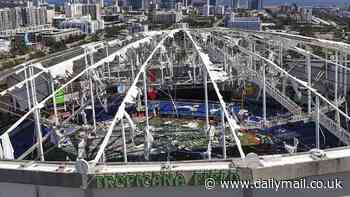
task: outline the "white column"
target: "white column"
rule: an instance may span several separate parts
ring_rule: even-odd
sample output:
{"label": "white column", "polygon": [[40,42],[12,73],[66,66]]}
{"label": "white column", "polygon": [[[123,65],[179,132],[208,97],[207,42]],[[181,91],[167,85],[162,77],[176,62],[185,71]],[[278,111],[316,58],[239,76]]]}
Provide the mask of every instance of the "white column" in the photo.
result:
{"label": "white column", "polygon": [[279,45],[280,43],[279,48],[279,62],[281,67],[283,68],[283,43],[281,40],[280,42]]}
{"label": "white column", "polygon": [[329,52],[326,48],[325,51],[326,56],[325,59],[326,57],[325,68],[325,77],[327,81],[328,78],[328,52]]}
{"label": "white column", "polygon": [[[338,51],[336,51],[335,57],[336,61],[335,70],[335,89],[334,98],[335,96],[334,101],[337,105],[338,103],[338,81],[339,83],[338,76],[338,66],[339,60]],[[335,118],[338,124],[339,127],[340,125],[340,115],[338,111],[336,111],[336,116]]]}
{"label": "white column", "polygon": [[319,98],[320,97],[316,96],[316,108],[317,112],[316,116],[317,114],[316,121],[316,148],[319,149],[320,149],[320,141],[319,137],[320,138],[319,134],[320,130],[320,104]]}
{"label": "white column", "polygon": [[25,80],[26,88],[27,98],[28,110],[32,109],[31,108],[31,104],[30,97],[31,99],[30,93],[30,89],[28,81],[27,70],[25,66],[24,72]]}
{"label": "white column", "polygon": [[208,145],[208,159],[211,160],[211,135],[211,131],[209,123],[209,111],[208,96],[207,79],[207,73],[204,67],[203,68],[203,80],[204,86],[205,106],[206,124],[206,131],[209,138]]}
{"label": "white column", "polygon": [[147,70],[144,70],[143,73],[144,90],[144,97],[145,109],[146,121],[146,125],[145,132],[146,130],[145,137],[145,142],[147,143],[147,147],[145,147],[147,150],[147,155],[145,155],[147,161],[149,158],[149,154],[150,144],[149,137],[150,139],[149,128],[149,120],[148,107],[147,90],[147,76],[146,74]]}
{"label": "white column", "polygon": [[[111,80],[111,73],[110,66],[110,62],[109,61],[107,62],[108,76],[109,80]],[[106,57],[110,56],[109,55],[108,45],[106,45]]]}
{"label": "white column", "polygon": [[263,61],[263,117],[264,125],[266,124],[267,120],[266,104],[266,70],[265,72],[266,68],[265,69],[266,65]]}
{"label": "white column", "polygon": [[[40,109],[38,108],[37,107],[34,111],[34,116],[36,128],[36,134],[38,145],[38,156],[39,156],[41,161],[45,161],[44,156],[42,142],[42,136],[40,120]],[[31,79],[31,83],[32,97],[33,107],[37,106],[38,104],[36,92],[35,81],[35,79]],[[29,68],[29,78],[30,78],[34,75],[33,68],[31,65]]]}
{"label": "white column", "polygon": [[[92,71],[91,69],[88,73],[90,93],[91,101],[92,112],[93,118],[93,122],[94,132],[96,129],[96,119],[95,106],[94,93],[93,88],[92,75]],[[94,63],[93,56],[93,52],[91,52],[90,57],[90,61],[91,67]]]}
{"label": "white column", "polygon": [[[306,56],[307,66],[307,72],[308,86],[310,87],[312,86],[311,77],[311,59],[310,55],[308,55]],[[308,114],[310,115],[312,112],[311,104],[312,102],[311,91],[312,90],[308,89]]]}
{"label": "white column", "polygon": [[222,140],[223,140],[222,144],[223,148],[222,146],[223,150],[222,148],[223,154],[223,158],[226,159],[227,159],[226,146],[226,142],[225,137],[226,139],[225,132],[225,118],[224,111],[225,110],[221,109],[221,115],[222,131]]}
{"label": "white column", "polygon": [[207,16],[210,16],[210,0],[207,0],[207,8],[206,12]]}
{"label": "white column", "polygon": [[209,108],[208,99],[208,94],[207,79],[207,73],[204,67],[203,68],[203,80],[205,99],[205,106],[206,122],[206,129],[210,128],[209,127],[209,111],[208,106]]}
{"label": "white column", "polygon": [[123,147],[123,151],[124,163],[127,163],[128,162],[127,157],[127,149],[126,142],[125,131],[124,122],[124,118],[121,119],[122,133]]}
{"label": "white column", "polygon": [[[348,78],[347,69],[342,69],[344,70],[344,88],[343,86],[344,91],[344,95],[346,98],[347,92],[347,82]],[[348,63],[348,54],[343,54],[345,55],[344,59],[344,63],[343,65],[347,68],[348,66],[347,67]]]}
{"label": "white column", "polygon": [[[57,106],[56,101],[56,97],[57,96],[53,95],[53,105],[54,109],[55,123],[56,127],[59,123],[58,118]],[[52,76],[50,73],[50,78],[51,90],[52,94],[55,92],[54,81]]]}
{"label": "white column", "polygon": [[[92,110],[93,120],[93,125],[95,131],[96,129],[96,116],[95,107],[94,94],[93,89],[93,85],[92,81],[91,76],[89,76],[90,80],[89,78],[90,89],[91,103]],[[88,75],[91,75],[91,71],[89,72],[90,74]]]}

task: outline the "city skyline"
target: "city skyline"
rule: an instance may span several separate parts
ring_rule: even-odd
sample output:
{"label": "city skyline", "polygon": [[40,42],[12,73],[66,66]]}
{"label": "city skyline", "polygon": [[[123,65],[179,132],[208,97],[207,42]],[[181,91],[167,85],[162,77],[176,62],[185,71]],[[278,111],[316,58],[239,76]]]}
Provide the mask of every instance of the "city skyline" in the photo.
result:
{"label": "city skyline", "polygon": [[[299,5],[303,5],[307,6],[314,5],[339,5],[350,4],[350,2],[347,0],[335,0],[331,1],[327,0],[265,0],[264,3],[264,5],[277,5],[290,4],[295,3]],[[64,2],[64,0],[46,0],[51,4],[63,4]],[[111,4],[112,2],[112,0],[105,0],[103,1],[107,4]],[[242,2],[246,2],[245,1],[241,1],[241,3],[242,5]],[[227,0],[230,2],[231,2],[231,0]]]}

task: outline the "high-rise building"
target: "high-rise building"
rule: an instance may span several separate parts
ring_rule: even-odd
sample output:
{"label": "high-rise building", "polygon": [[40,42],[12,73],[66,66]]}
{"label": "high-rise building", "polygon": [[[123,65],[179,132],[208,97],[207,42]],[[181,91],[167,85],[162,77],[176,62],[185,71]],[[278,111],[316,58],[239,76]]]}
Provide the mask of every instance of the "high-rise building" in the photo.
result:
{"label": "high-rise building", "polygon": [[79,17],[90,15],[92,18],[94,20],[98,18],[100,18],[101,13],[101,9],[100,4],[92,4],[74,3],[65,3],[65,4],[64,8],[66,17],[70,18],[74,18]]}
{"label": "high-rise building", "polygon": [[14,8],[10,8],[0,9],[0,28],[1,30],[14,29],[22,27],[34,26],[47,24],[47,11],[46,7],[16,7]]}
{"label": "high-rise building", "polygon": [[116,3],[122,8],[127,8],[128,6],[128,0],[116,0],[115,3]]}
{"label": "high-rise building", "polygon": [[176,2],[176,0],[161,0],[160,4],[160,8],[168,10],[175,10]]}
{"label": "high-rise building", "polygon": [[177,23],[181,21],[183,17],[182,14],[182,12],[168,11],[155,11],[157,12],[152,12],[149,16],[148,20],[153,24],[166,24],[168,25]]}
{"label": "high-rise building", "polygon": [[4,9],[1,9],[0,12],[0,28],[4,30],[9,29],[11,29],[10,22],[10,18],[9,13],[10,15],[10,9],[8,8]]}
{"label": "high-rise building", "polygon": [[41,4],[41,0],[33,0],[33,6],[40,6]]}
{"label": "high-rise building", "polygon": [[28,2],[30,2],[30,0],[0,0],[0,8],[8,8],[27,6]]}
{"label": "high-rise building", "polygon": [[102,9],[104,6],[104,0],[99,0],[99,4]]}
{"label": "high-rise building", "polygon": [[256,10],[260,10],[263,9],[263,0],[248,0],[248,9]]}
{"label": "high-rise building", "polygon": [[96,20],[96,19],[100,18],[101,14],[101,5],[99,4],[83,4],[82,7],[82,16],[85,16],[90,15],[92,19],[92,20]]}
{"label": "high-rise building", "polygon": [[236,9],[240,8],[240,0],[232,0],[232,9]]}
{"label": "high-rise building", "polygon": [[232,13],[231,15],[227,15],[224,20],[224,23],[225,27],[229,28],[242,29],[247,30],[260,31],[261,29],[261,21],[259,17],[239,17],[234,15],[236,14]]}
{"label": "high-rise building", "polygon": [[202,9],[202,13],[204,16],[208,16],[215,15],[215,6],[209,5],[211,6],[205,5],[204,5]]}
{"label": "high-rise building", "polygon": [[48,24],[52,24],[53,23],[53,19],[55,16],[55,11],[51,9],[52,10],[47,10],[47,22]]}
{"label": "high-rise building", "polygon": [[47,4],[46,0],[32,0],[33,4],[33,6],[39,7],[40,6]]}
{"label": "high-rise building", "polygon": [[90,16],[84,16],[80,18],[75,18],[64,21],[60,23],[59,27],[62,28],[66,29],[69,28],[79,28],[82,33],[85,34],[92,34],[99,30],[104,29],[104,21],[99,19],[95,20],[92,20]]}
{"label": "high-rise building", "polygon": [[34,26],[47,24],[47,12],[46,7],[28,7],[23,9],[25,10],[26,22],[27,26]]}
{"label": "high-rise building", "polygon": [[[150,10],[152,6],[153,2],[149,0],[128,0],[124,1],[120,1],[120,6],[126,8],[124,7],[128,7],[132,9],[133,10]],[[175,5],[174,6],[175,8]]]}
{"label": "high-rise building", "polygon": [[10,15],[9,17],[11,21],[10,21],[12,25],[11,24],[11,29],[13,29],[23,26],[23,24],[22,9],[20,7],[17,7],[10,9]]}
{"label": "high-rise building", "polygon": [[104,0],[66,0],[63,2],[73,4],[99,4],[102,8],[104,5]]}
{"label": "high-rise building", "polygon": [[129,8],[130,6],[132,10],[136,10],[143,9],[143,0],[129,0],[127,1],[127,5]]}

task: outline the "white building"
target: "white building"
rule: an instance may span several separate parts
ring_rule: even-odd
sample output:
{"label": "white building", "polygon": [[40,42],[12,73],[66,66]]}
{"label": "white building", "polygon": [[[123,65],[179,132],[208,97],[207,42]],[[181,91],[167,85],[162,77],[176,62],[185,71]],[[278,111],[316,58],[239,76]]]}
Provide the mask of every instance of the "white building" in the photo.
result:
{"label": "white building", "polygon": [[53,10],[47,10],[47,22],[48,24],[52,24],[53,23],[53,19],[55,16],[55,11]]}
{"label": "white building", "polygon": [[215,15],[223,16],[225,13],[225,7],[222,5],[217,5],[215,8]]}
{"label": "white building", "polygon": [[65,14],[67,18],[75,18],[89,15],[94,19],[100,18],[101,14],[101,8],[100,4],[92,4],[74,3],[66,3],[64,6]]}
{"label": "white building", "polygon": [[225,27],[232,28],[247,30],[260,31],[261,29],[261,21],[259,17],[239,17],[234,15],[236,14],[233,13],[225,17],[224,24],[225,22]]}
{"label": "white building", "polygon": [[0,39],[0,52],[8,52],[10,49],[10,41],[6,40]]}
{"label": "white building", "polygon": [[169,11],[158,11],[149,15],[149,21],[154,24],[173,24],[178,22],[182,20],[182,14],[181,12]]}
{"label": "white building", "polygon": [[145,32],[148,31],[148,25],[143,25],[139,23],[129,23],[127,29],[128,27],[128,32],[131,33]]}
{"label": "white building", "polygon": [[47,43],[49,40],[53,40],[57,42],[58,41],[63,41],[72,37],[75,37],[81,35],[81,31],[78,29],[54,29],[49,31],[41,33],[42,41]]}
{"label": "white building", "polygon": [[93,34],[97,32],[99,30],[104,29],[104,21],[100,19],[94,20],[91,19],[91,16],[85,16],[83,17],[67,20],[61,23],[59,27],[62,28],[78,28],[84,34]]}

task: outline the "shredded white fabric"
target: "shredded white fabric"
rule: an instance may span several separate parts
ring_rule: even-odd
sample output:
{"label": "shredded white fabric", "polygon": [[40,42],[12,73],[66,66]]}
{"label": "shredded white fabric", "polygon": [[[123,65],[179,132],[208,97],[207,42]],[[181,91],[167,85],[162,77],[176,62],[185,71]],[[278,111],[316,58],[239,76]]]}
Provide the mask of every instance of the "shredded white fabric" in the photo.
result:
{"label": "shredded white fabric", "polygon": [[14,150],[11,143],[9,136],[6,132],[3,136],[2,134],[1,140],[3,152],[3,157],[4,159],[13,160],[14,158]]}
{"label": "shredded white fabric", "polygon": [[50,67],[48,69],[50,73],[53,77],[54,78],[58,77],[56,76],[64,77],[68,74],[66,73],[73,73],[73,67],[74,61],[78,60],[82,58],[84,58],[84,54],[82,54],[80,55],[75,57],[64,61]]}
{"label": "shredded white fabric", "polygon": [[125,97],[125,102],[128,103],[132,104],[135,103],[135,99],[136,99],[139,93],[139,89],[135,86],[132,86],[127,94],[126,99]]}
{"label": "shredded white fabric", "polygon": [[116,115],[117,119],[119,120],[123,118],[125,110],[125,103],[122,103],[120,106]]}

